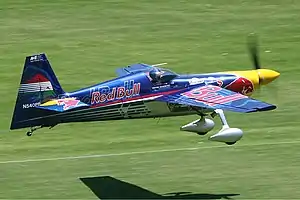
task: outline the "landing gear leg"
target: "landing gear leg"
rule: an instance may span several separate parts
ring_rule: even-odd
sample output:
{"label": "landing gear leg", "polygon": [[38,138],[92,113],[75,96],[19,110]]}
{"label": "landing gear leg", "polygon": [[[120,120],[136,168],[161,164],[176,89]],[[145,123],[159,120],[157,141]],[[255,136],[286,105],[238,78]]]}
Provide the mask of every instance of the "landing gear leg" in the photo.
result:
{"label": "landing gear leg", "polygon": [[207,115],[202,112],[197,108],[193,106],[190,107],[192,111],[193,109],[197,114],[198,115],[202,118],[201,119]]}
{"label": "landing gear leg", "polygon": [[219,116],[222,124],[222,129],[229,128],[229,125],[228,124],[224,113],[223,110],[219,109],[217,109],[210,115],[214,118],[217,114]]}
{"label": "landing gear leg", "polygon": [[43,127],[41,126],[37,126],[39,127],[31,127],[30,130],[25,134],[28,136],[32,136],[33,132]]}
{"label": "landing gear leg", "polygon": [[228,145],[232,145],[236,143],[237,141],[241,139],[243,135],[243,131],[241,129],[235,128],[230,128],[225,117],[223,110],[219,109],[217,109],[210,115],[214,118],[217,114],[219,116],[222,123],[222,129],[216,134],[211,136],[209,139],[213,141],[217,141],[226,143]]}
{"label": "landing gear leg", "polygon": [[51,129],[58,124],[53,124],[51,125],[43,125],[35,127],[31,127],[30,130],[25,134],[28,136],[32,136],[33,132],[37,130],[45,127],[49,127],[49,129]]}

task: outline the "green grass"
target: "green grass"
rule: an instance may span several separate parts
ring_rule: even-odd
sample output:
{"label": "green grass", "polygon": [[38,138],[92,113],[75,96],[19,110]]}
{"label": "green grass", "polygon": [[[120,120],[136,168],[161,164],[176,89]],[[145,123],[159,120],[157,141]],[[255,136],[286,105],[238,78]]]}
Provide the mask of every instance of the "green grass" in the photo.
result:
{"label": "green grass", "polygon": [[[245,1],[241,0],[219,1],[204,0],[182,1],[83,1],[76,0],[42,1],[2,0],[0,4],[0,89],[1,93],[0,154],[0,198],[37,198],[84,199],[97,197],[79,178],[95,177],[90,185],[101,198],[139,195],[147,199],[152,195],[163,195],[174,192],[192,192],[184,195],[180,198],[222,198],[229,197],[238,199],[265,198],[294,199],[300,197],[299,185],[300,145],[298,106],[300,96],[298,86],[300,82],[299,59],[300,1],[264,0]],[[253,31],[259,35],[262,66],[282,72],[280,79],[263,89],[254,97],[277,105],[278,109],[271,112],[246,114],[226,113],[230,125],[242,128],[246,133],[243,139],[234,146],[229,146],[207,141],[207,136],[203,137],[179,131],[180,126],[193,120],[198,116],[167,118],[159,121],[151,119],[122,121],[67,124],[60,125],[51,130],[43,129],[30,138],[25,136],[26,130],[9,131],[10,122],[25,56],[40,52],[46,52],[54,70],[65,90],[70,91],[115,77],[114,68],[139,62],[152,63],[168,62],[170,69],[180,73],[196,73],[232,70],[246,70],[252,68],[246,49],[246,36]],[[6,161],[90,155],[114,154],[186,148],[195,147],[200,149],[190,150],[124,155],[93,158],[15,163],[2,163]]]}

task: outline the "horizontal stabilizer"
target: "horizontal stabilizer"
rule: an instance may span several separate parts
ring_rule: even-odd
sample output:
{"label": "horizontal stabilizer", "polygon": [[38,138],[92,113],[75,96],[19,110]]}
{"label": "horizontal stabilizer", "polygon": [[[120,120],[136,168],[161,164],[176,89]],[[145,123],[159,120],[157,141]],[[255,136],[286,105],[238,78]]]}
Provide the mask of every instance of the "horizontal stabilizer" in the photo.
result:
{"label": "horizontal stabilizer", "polygon": [[89,105],[84,103],[79,100],[78,100],[75,98],[66,98],[62,99],[56,99],[50,100],[36,107],[37,108],[48,110],[50,110],[60,112],[69,111],[67,110],[75,109],[81,107],[89,107]]}

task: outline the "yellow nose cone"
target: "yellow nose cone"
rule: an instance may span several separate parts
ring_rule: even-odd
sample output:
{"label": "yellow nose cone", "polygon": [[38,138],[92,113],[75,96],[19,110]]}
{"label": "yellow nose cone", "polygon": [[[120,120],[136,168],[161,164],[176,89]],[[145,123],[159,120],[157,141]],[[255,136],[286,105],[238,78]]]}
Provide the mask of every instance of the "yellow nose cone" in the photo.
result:
{"label": "yellow nose cone", "polygon": [[260,82],[258,82],[262,85],[264,85],[268,84],[273,81],[278,77],[280,76],[280,73],[273,70],[267,69],[258,69],[257,71],[259,76]]}

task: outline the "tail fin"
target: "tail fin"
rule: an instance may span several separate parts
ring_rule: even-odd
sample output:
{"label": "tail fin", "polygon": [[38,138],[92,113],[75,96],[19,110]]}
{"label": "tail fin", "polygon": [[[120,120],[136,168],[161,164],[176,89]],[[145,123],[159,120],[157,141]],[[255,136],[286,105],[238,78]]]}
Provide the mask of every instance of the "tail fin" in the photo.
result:
{"label": "tail fin", "polygon": [[30,120],[30,119],[44,116],[46,113],[35,108],[45,101],[50,100],[48,99],[56,98],[60,95],[65,93],[61,87],[57,79],[45,54],[39,54],[26,57],[25,63],[16,102],[10,129],[15,129],[36,126],[41,125],[39,121],[34,120]]}

